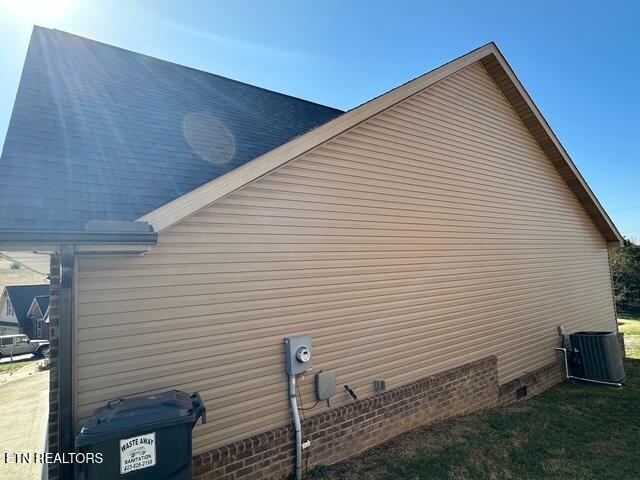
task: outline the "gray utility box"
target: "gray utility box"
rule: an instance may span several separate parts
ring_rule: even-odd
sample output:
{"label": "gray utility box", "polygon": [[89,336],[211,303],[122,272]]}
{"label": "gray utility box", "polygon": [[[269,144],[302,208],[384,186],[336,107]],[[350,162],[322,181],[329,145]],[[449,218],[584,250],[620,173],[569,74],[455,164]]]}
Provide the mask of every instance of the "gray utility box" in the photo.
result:
{"label": "gray utility box", "polygon": [[167,479],[176,480],[190,480],[192,476],[192,428],[200,417],[206,423],[206,410],[197,392],[191,395],[181,391],[174,390],[153,395],[114,400],[95,411],[91,418],[82,428],[76,439],[76,448],[84,453],[102,454],[102,463],[82,463],[80,478],[88,480],[112,480],[116,479],[137,480]]}
{"label": "gray utility box", "polygon": [[305,372],[311,369],[313,365],[312,350],[312,339],[311,335],[299,335],[299,336],[284,337],[285,370],[288,375],[297,375]]}
{"label": "gray utility box", "polygon": [[616,332],[587,331],[582,331],[570,335],[571,346],[573,350],[579,353],[583,370],[584,377],[588,379],[601,381],[618,383],[624,380],[625,376],[623,360],[618,341],[618,336]]}
{"label": "gray utility box", "polygon": [[316,395],[318,401],[328,399],[333,396],[336,392],[336,377],[335,372],[323,370],[317,374],[315,378],[316,382]]}

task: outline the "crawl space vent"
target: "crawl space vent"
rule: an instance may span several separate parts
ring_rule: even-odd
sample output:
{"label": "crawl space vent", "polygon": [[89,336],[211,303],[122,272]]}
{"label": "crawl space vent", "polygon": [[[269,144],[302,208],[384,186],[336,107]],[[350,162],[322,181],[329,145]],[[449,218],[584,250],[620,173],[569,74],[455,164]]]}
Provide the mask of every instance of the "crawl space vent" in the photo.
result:
{"label": "crawl space vent", "polygon": [[527,386],[524,386],[516,390],[516,399],[519,400],[525,398],[528,394],[527,390]]}

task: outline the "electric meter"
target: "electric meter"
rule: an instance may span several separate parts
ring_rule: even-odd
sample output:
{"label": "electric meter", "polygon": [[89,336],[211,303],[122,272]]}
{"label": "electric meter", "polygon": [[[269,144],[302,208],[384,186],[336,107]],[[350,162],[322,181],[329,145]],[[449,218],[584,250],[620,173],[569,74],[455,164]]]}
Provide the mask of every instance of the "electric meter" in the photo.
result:
{"label": "electric meter", "polygon": [[309,335],[300,335],[298,336],[284,337],[285,370],[288,375],[297,375],[312,369],[313,365],[312,342],[312,337]]}
{"label": "electric meter", "polygon": [[305,346],[302,346],[297,349],[296,353],[296,357],[299,362],[306,363],[310,360],[311,356],[309,349]]}

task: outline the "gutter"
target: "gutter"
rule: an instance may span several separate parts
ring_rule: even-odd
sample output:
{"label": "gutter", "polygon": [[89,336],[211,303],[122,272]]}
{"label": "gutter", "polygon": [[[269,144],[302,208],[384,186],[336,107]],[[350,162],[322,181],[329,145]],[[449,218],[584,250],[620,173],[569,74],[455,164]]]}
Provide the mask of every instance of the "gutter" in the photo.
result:
{"label": "gutter", "polygon": [[22,244],[31,245],[45,244],[46,245],[84,245],[88,244],[97,245],[101,244],[134,245],[155,245],[157,242],[157,233],[152,231],[142,232],[87,231],[59,231],[37,230],[0,230],[0,244],[18,245]]}

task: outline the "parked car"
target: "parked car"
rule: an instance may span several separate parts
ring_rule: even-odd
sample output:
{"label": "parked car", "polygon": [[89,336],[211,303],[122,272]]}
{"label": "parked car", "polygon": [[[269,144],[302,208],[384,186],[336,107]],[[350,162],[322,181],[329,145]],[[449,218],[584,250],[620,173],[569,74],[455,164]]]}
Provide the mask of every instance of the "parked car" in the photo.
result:
{"label": "parked car", "polygon": [[6,335],[0,336],[0,358],[13,355],[16,356],[18,355],[33,354],[37,356],[44,356],[48,354],[49,348],[49,341],[45,340],[31,340],[27,335],[21,334],[16,335]]}

